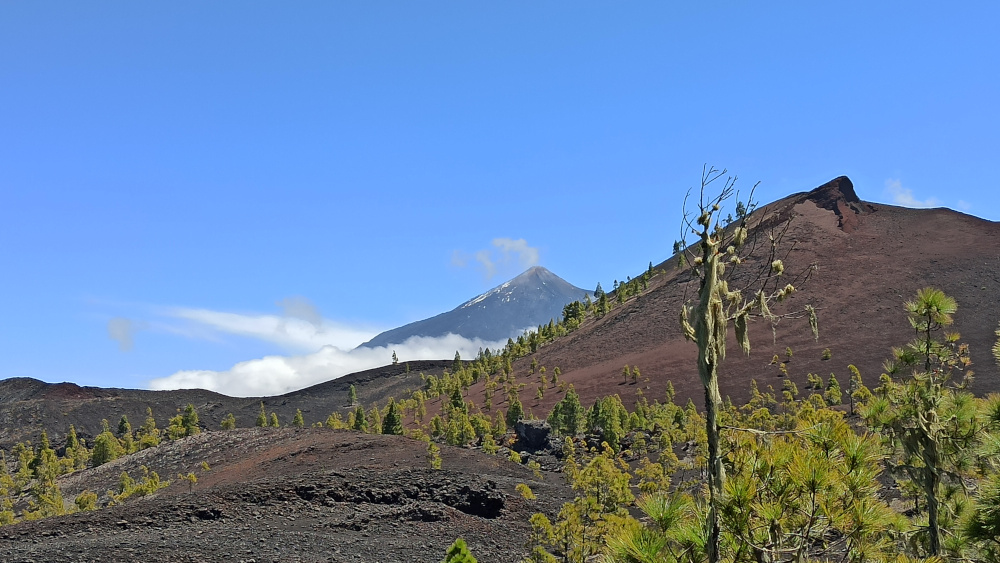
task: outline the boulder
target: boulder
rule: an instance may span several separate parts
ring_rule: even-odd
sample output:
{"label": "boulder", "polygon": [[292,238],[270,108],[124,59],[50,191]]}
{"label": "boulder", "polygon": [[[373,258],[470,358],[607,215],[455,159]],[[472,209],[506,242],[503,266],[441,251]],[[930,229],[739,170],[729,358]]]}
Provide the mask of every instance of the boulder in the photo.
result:
{"label": "boulder", "polygon": [[515,425],[515,430],[520,443],[526,450],[536,451],[546,448],[549,444],[549,439],[551,432],[551,427],[545,420],[520,420]]}

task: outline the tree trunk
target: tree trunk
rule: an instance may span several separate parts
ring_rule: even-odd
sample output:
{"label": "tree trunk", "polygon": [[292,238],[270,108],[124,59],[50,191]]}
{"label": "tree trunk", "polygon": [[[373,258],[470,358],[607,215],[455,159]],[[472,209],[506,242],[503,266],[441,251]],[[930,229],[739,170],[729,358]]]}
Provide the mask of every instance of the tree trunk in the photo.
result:
{"label": "tree trunk", "polygon": [[706,386],[705,392],[706,414],[706,426],[708,449],[708,471],[709,501],[707,553],[709,563],[715,563],[719,561],[720,535],[720,529],[718,511],[718,504],[722,497],[725,472],[722,462],[719,445],[718,407],[721,403],[717,379],[713,379],[713,385]]}
{"label": "tree trunk", "polygon": [[695,321],[695,336],[699,351],[698,365],[700,378],[705,390],[706,428],[708,447],[708,461],[709,509],[706,530],[708,534],[706,549],[709,563],[717,563],[720,558],[719,550],[720,546],[719,504],[722,498],[725,476],[719,444],[718,410],[721,404],[718,382],[718,365],[725,356],[725,330],[726,320],[719,295],[719,260],[716,248],[718,243],[713,241],[706,228],[702,236],[702,254],[704,273],[699,293],[700,300]]}
{"label": "tree trunk", "polygon": [[937,492],[940,481],[940,475],[937,468],[937,453],[936,444],[931,441],[926,459],[929,463],[925,468],[925,483],[924,483],[928,517],[929,547],[930,555],[935,556],[939,555],[941,551],[940,540],[940,529],[938,519],[938,505]]}

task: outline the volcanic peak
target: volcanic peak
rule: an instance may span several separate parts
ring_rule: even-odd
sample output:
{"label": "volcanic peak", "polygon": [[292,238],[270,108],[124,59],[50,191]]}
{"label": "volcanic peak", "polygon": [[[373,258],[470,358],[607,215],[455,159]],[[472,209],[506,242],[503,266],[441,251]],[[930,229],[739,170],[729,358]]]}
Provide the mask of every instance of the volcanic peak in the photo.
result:
{"label": "volcanic peak", "polygon": [[838,216],[838,226],[843,232],[852,233],[858,226],[860,221],[859,216],[863,214],[873,212],[874,208],[860,200],[856,193],[852,181],[846,176],[840,176],[808,192],[797,194],[796,203],[802,203],[808,200],[821,208],[832,211]]}

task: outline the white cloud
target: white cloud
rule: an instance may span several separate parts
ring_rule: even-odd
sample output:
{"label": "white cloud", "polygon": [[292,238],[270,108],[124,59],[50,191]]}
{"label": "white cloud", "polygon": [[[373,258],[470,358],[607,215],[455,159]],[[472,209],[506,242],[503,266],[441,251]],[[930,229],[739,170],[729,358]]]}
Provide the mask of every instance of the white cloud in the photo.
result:
{"label": "white cloud", "polygon": [[963,200],[959,200],[956,205],[957,209],[964,212],[970,212],[973,206],[969,203]]}
{"label": "white cloud", "polygon": [[885,182],[885,192],[894,204],[909,207],[937,207],[941,205],[941,201],[932,197],[925,200],[919,200],[915,198],[911,189],[903,187],[900,179],[887,179]]}
{"label": "white cloud", "polygon": [[120,351],[128,351],[132,349],[134,344],[134,333],[144,327],[128,318],[122,317],[116,317],[109,319],[107,325],[108,337],[118,342]]}
{"label": "white cloud", "polygon": [[495,238],[492,242],[493,246],[497,248],[502,252],[502,261],[508,261],[515,255],[521,269],[524,270],[537,265],[539,261],[539,252],[537,248],[528,246],[527,241],[523,239]]}
{"label": "white cloud", "polygon": [[280,394],[303,388],[348,374],[389,364],[394,350],[401,362],[423,359],[451,359],[457,350],[464,358],[474,358],[481,348],[501,348],[507,341],[489,342],[450,334],[442,337],[412,337],[402,344],[375,348],[358,348],[346,351],[340,347],[329,345],[314,353],[295,356],[272,356],[241,362],[226,371],[199,370],[179,371],[167,377],[155,379],[149,382],[149,389],[160,390],[195,388],[207,389],[233,396],[249,397]]}
{"label": "white cloud", "polygon": [[167,316],[188,321],[192,324],[186,327],[174,327],[173,331],[191,336],[207,338],[223,333],[259,339],[277,344],[291,350],[314,351],[326,345],[349,349],[372,338],[378,331],[361,329],[323,319],[311,304],[301,298],[279,302],[286,310],[286,316],[260,314],[252,315],[191,308],[172,308],[165,311]]}
{"label": "white cloud", "polygon": [[[476,251],[472,257],[480,266],[486,279],[491,279],[499,273],[515,274],[539,264],[539,249],[528,245],[526,239],[496,238],[492,240],[491,248]],[[465,267],[469,261],[467,255],[459,251],[453,251],[451,263],[454,267]],[[511,271],[514,267],[518,271]]]}

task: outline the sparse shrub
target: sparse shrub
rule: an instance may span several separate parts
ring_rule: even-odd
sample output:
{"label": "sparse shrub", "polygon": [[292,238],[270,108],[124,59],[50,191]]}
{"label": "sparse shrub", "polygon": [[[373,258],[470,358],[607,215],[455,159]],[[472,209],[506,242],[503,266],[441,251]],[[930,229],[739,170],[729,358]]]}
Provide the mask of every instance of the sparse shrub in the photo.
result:
{"label": "sparse shrub", "polygon": [[74,503],[78,511],[92,511],[97,509],[97,505],[98,495],[88,489],[83,491],[75,498]]}
{"label": "sparse shrub", "polygon": [[190,472],[186,475],[178,473],[178,479],[182,481],[188,482],[189,492],[193,491],[193,486],[198,482],[197,476],[192,472]]}
{"label": "sparse shrub", "polygon": [[517,492],[526,500],[536,500],[536,496],[527,484],[523,483],[516,484],[515,491]]}
{"label": "sparse shrub", "polygon": [[464,540],[459,538],[447,549],[446,556],[442,563],[478,563],[475,557],[470,552]]}
{"label": "sparse shrub", "polygon": [[440,455],[440,449],[434,442],[430,441],[428,442],[427,453],[431,468],[437,470],[441,469],[442,465],[442,459]]}

